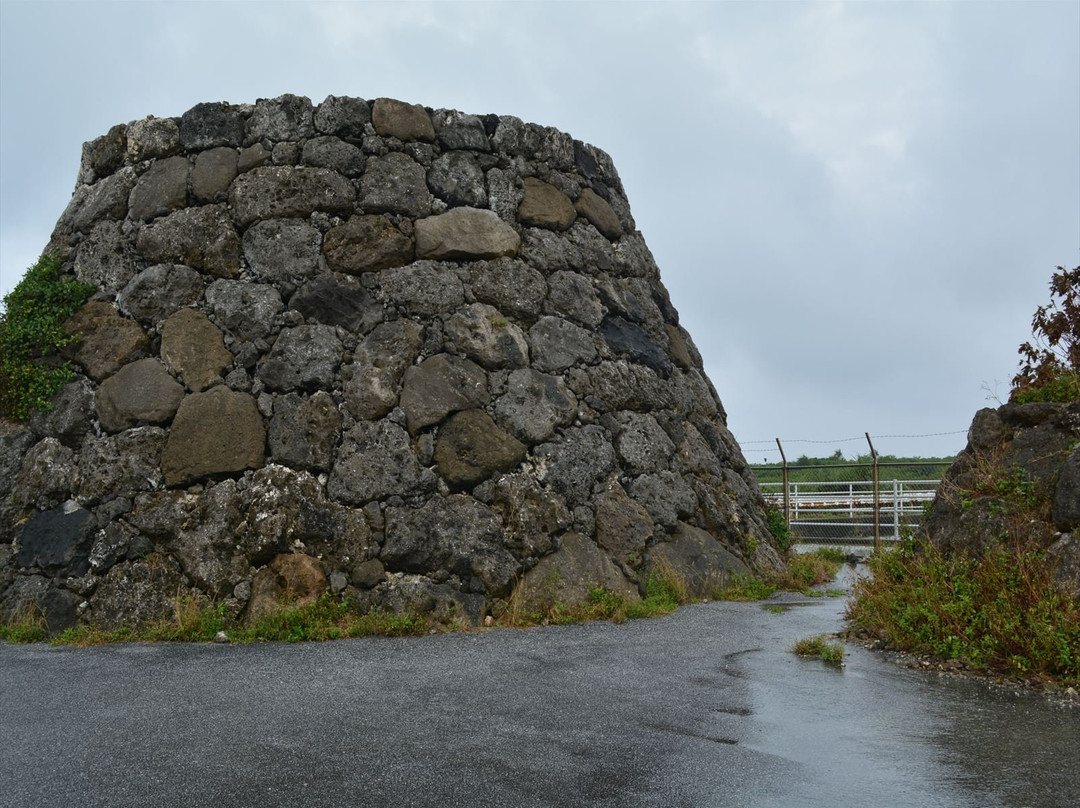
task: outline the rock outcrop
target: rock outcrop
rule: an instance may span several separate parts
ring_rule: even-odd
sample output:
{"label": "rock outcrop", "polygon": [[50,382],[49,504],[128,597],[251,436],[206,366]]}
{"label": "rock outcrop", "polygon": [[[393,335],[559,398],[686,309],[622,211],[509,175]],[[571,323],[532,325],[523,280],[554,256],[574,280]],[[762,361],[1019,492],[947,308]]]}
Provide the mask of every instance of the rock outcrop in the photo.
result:
{"label": "rock outcrop", "polygon": [[66,272],[97,284],[97,295],[67,324],[80,339],[65,349],[80,375],[55,398],[53,410],[26,423],[0,422],[0,609],[5,620],[36,607],[55,629],[85,619],[112,626],[161,618],[179,597],[224,602],[234,614],[260,614],[281,597],[306,600],[328,590],[374,609],[423,609],[476,622],[503,609],[517,586],[531,599],[579,600],[595,582],[634,595],[658,568],[684,577],[691,592],[706,595],[732,573],[781,566],[758,487],[725,423],[726,415],[633,220],[621,181],[608,155],[561,132],[506,116],[477,116],[380,99],[329,97],[319,105],[288,95],[251,104],[201,103],[178,118],[150,118],[114,128],[84,147],[76,188],[46,250],[61,257]]}
{"label": "rock outcrop", "polygon": [[1045,558],[1053,567],[1057,584],[1066,592],[1080,598],[1080,400],[1069,403],[1007,404],[996,409],[984,408],[977,413],[968,432],[968,443],[945,476],[923,529],[927,537],[939,548],[947,552],[966,551],[979,552],[1003,542],[1045,550]]}

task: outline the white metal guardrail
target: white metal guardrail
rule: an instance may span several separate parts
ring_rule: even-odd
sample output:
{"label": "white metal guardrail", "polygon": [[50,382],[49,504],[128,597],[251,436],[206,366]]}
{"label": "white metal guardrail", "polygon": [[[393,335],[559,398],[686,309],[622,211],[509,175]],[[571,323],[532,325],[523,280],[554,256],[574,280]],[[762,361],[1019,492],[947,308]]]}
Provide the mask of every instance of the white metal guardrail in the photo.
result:
{"label": "white metal guardrail", "polygon": [[[859,543],[875,540],[875,502],[873,481],[824,482],[808,481],[793,481],[788,484],[788,524],[797,540],[816,542]],[[919,526],[925,505],[933,500],[940,480],[885,480],[878,483],[877,512],[881,540],[885,542],[899,542],[904,529],[915,529]],[[761,487],[767,501],[782,511],[784,506],[784,484],[780,482],[763,482]],[[811,471],[809,466],[799,470]]]}

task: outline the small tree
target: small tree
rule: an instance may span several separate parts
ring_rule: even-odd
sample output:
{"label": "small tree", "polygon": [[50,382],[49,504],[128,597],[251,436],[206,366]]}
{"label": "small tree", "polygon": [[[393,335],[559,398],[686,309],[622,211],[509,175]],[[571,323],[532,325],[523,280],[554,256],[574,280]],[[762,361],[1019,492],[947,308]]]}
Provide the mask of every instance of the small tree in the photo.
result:
{"label": "small tree", "polygon": [[1019,352],[1022,358],[1019,371],[1012,381],[1012,400],[1019,403],[1037,400],[1071,400],[1080,397],[1080,266],[1068,271],[1059,265],[1050,282],[1051,304],[1038,307],[1032,321],[1033,340],[1020,345]]}

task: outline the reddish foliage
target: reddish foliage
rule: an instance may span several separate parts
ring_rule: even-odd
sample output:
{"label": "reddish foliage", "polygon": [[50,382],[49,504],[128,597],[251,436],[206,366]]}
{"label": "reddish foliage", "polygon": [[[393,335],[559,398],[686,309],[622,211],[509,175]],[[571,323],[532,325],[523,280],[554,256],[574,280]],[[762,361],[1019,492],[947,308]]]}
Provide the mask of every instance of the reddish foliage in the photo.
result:
{"label": "reddish foliage", "polygon": [[1080,372],[1080,266],[1070,270],[1059,266],[1050,281],[1051,304],[1038,307],[1032,321],[1033,341],[1022,344],[1018,350],[1021,356],[1020,371],[1012,381],[1014,393],[1047,385],[1064,374]]}

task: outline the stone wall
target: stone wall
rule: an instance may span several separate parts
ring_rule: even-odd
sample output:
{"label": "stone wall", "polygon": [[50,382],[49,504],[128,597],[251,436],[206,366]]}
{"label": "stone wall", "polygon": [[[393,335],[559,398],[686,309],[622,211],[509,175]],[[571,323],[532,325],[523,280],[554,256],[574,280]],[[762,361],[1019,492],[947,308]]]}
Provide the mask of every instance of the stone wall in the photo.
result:
{"label": "stone wall", "polygon": [[977,413],[968,432],[968,443],[944,478],[924,527],[925,536],[946,553],[982,551],[999,543],[1014,543],[1045,550],[1047,562],[1053,566],[1057,583],[1066,592],[1080,598],[1080,404],[1080,400],[1069,403],[1007,404],[996,409],[984,408]]}
{"label": "stone wall", "polygon": [[636,596],[657,564],[681,574],[698,595],[735,573],[782,565],[767,527],[764,504],[689,334],[681,327],[608,154],[562,133],[508,116],[476,116],[399,102],[330,96],[318,106],[289,94],[249,105],[201,103],[178,118],[151,118],[119,126],[84,146],[77,187],[46,248],[62,257],[66,271],[98,285],[98,293],[67,325],[80,338],[67,352],[80,376],[58,394],[53,411],[23,424],[0,423],[0,591],[5,618],[35,603],[55,628],[90,618],[106,628],[168,616],[177,596],[253,613],[282,597],[342,592],[372,609],[422,609],[475,622],[504,608],[516,585],[527,602],[580,599],[593,582]]}

